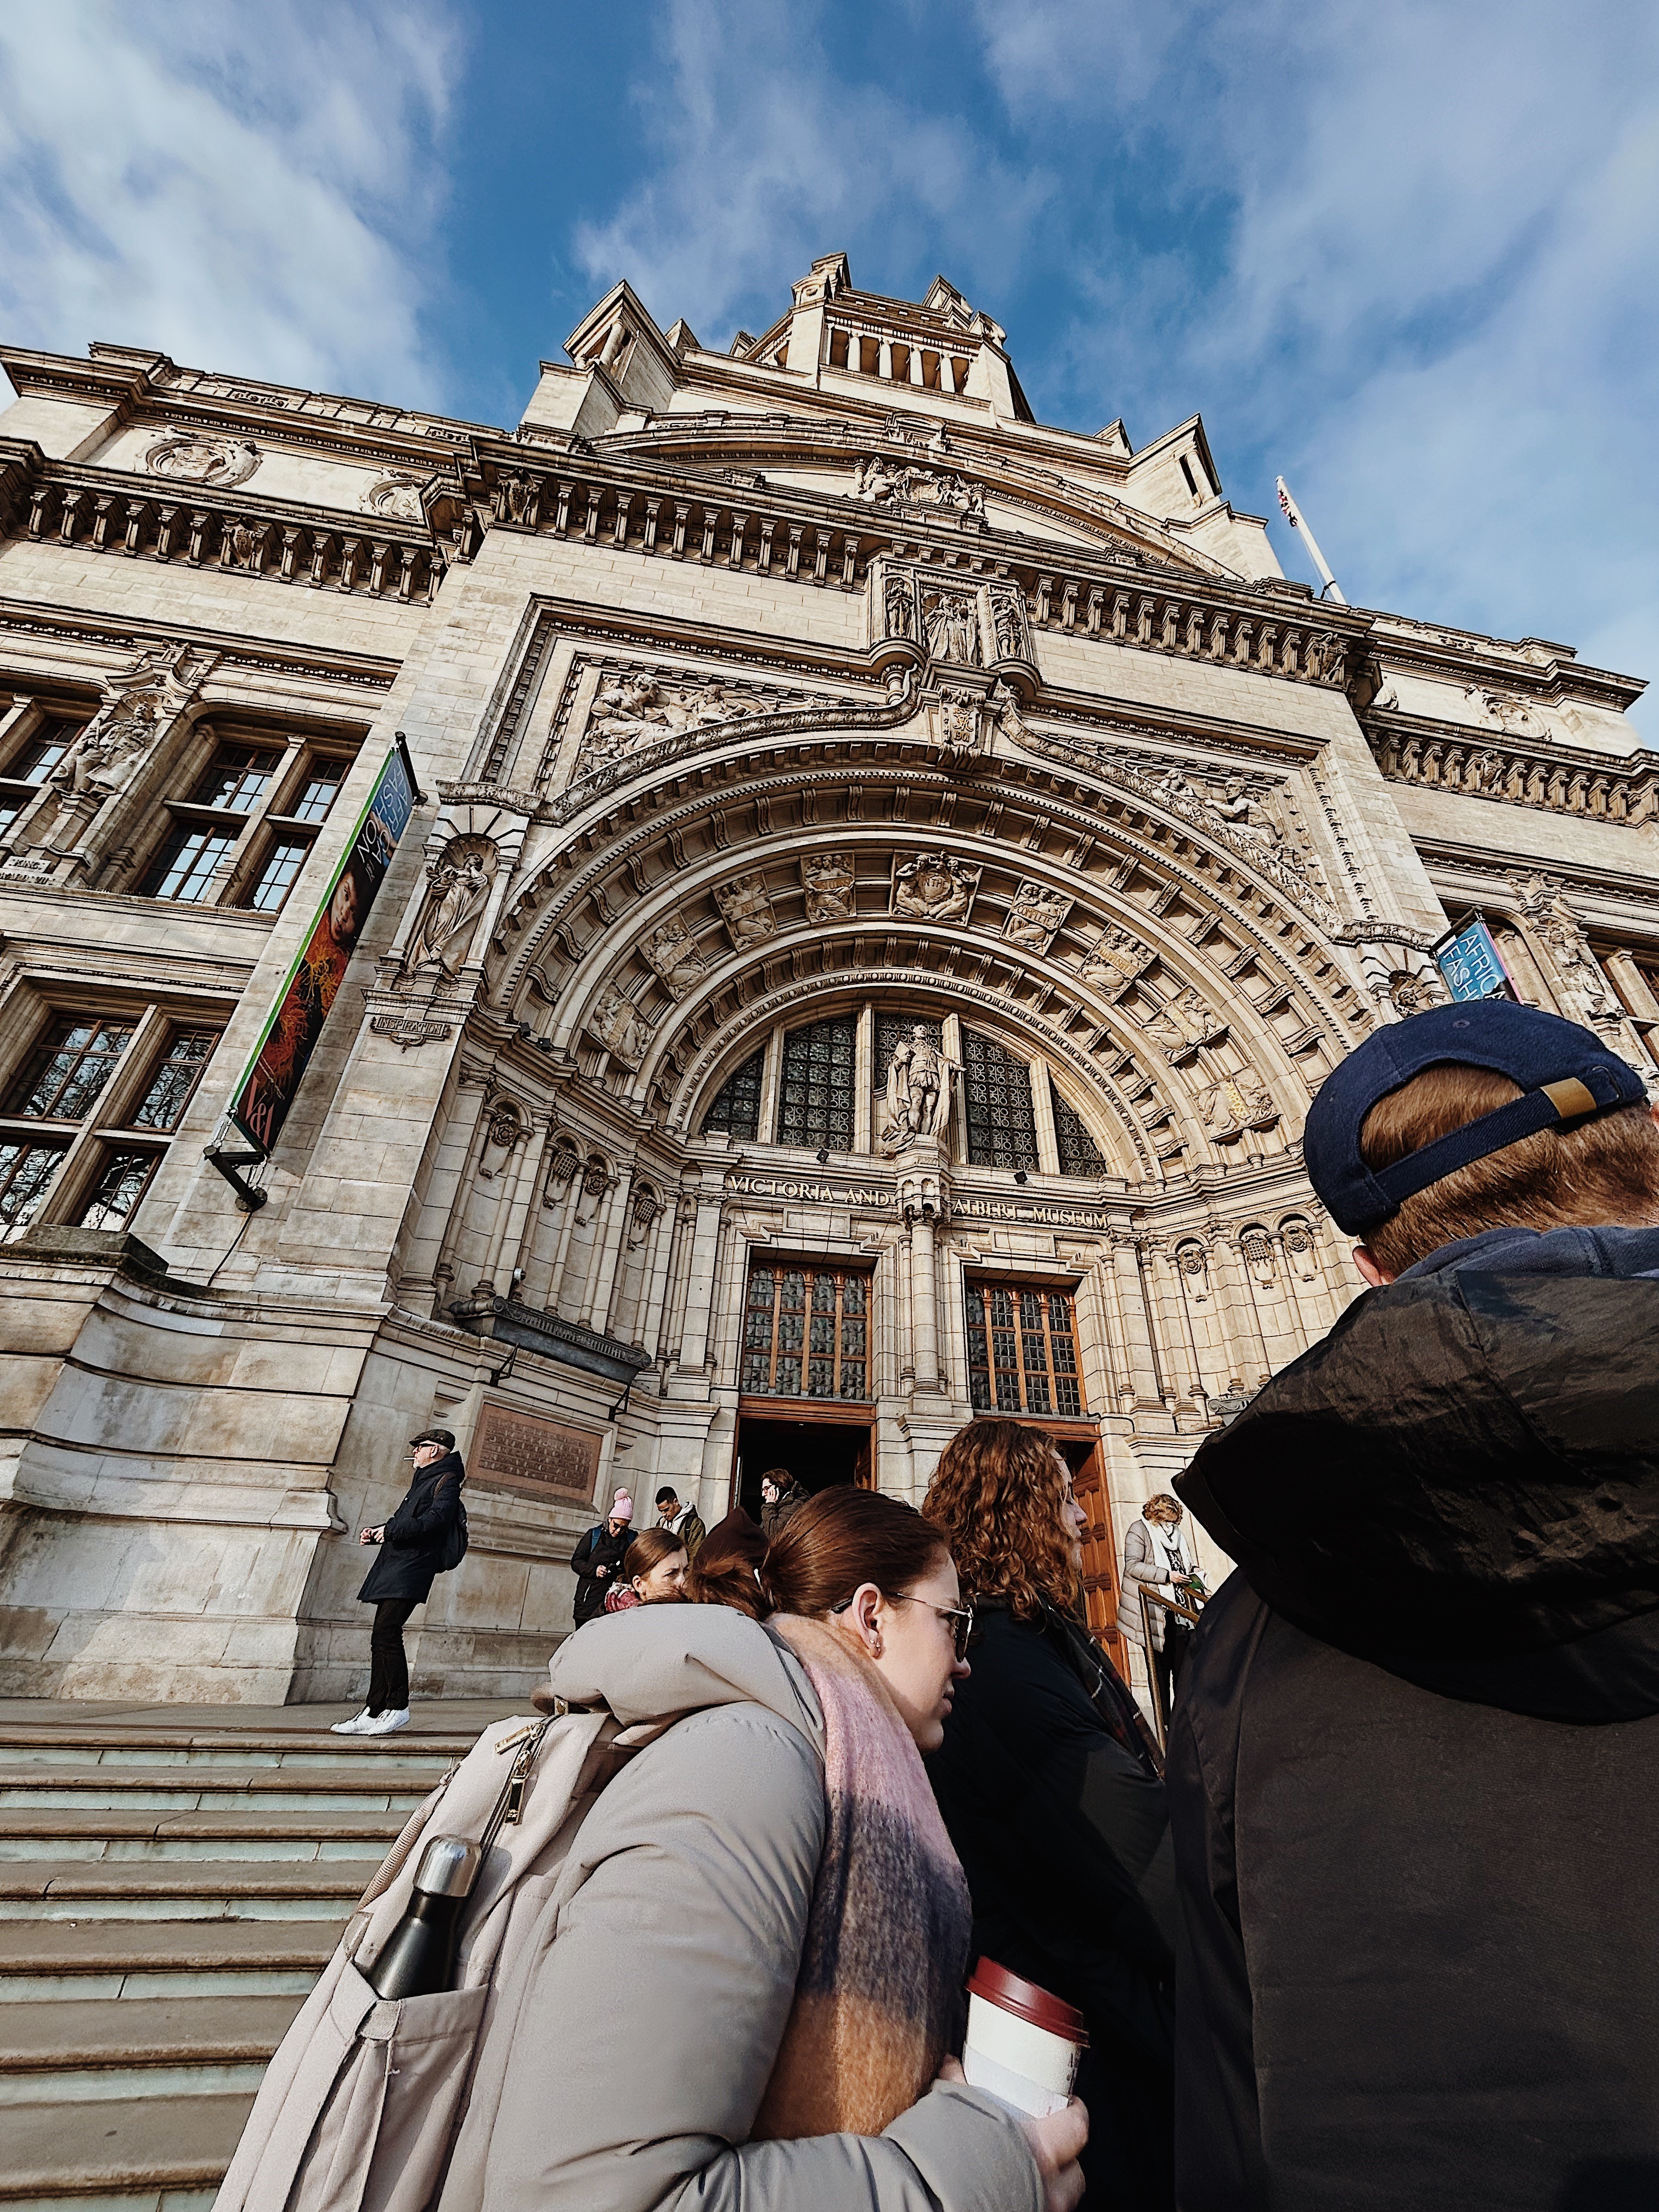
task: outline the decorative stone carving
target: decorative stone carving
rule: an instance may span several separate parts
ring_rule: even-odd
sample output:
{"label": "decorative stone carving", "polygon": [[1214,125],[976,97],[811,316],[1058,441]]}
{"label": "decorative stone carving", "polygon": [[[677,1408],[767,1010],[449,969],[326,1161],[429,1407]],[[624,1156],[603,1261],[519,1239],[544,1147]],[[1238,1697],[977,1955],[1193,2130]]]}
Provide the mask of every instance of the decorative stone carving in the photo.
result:
{"label": "decorative stone carving", "polygon": [[644,1241],[652,1225],[662,1210],[662,1200],[657,1190],[650,1183],[641,1183],[635,1188],[629,1208],[631,1235],[627,1247],[630,1250],[637,1249]]}
{"label": "decorative stone carving", "polygon": [[805,920],[814,925],[850,919],[853,915],[855,870],[851,854],[830,853],[801,857],[799,869],[805,892]]}
{"label": "decorative stone carving", "polygon": [[1084,982],[1103,985],[1108,995],[1117,999],[1154,965],[1158,957],[1156,951],[1116,925],[1105,925],[1096,941],[1085,953],[1079,973]]}
{"label": "decorative stone carving", "polygon": [[930,659],[970,666],[981,665],[977,595],[968,592],[939,586],[921,592],[921,629]]}
{"label": "decorative stone carving", "polygon": [[641,943],[641,951],[672,995],[678,998],[694,988],[705,971],[705,963],[697,951],[691,933],[681,918],[674,915],[646,936]]}
{"label": "decorative stone carving", "polygon": [[1194,1240],[1182,1243],[1176,1249],[1174,1258],[1183,1290],[1189,1301],[1195,1305],[1208,1304],[1212,1297],[1207,1255],[1203,1244]]}
{"label": "decorative stone carving", "polygon": [[914,587],[909,575],[888,573],[884,583],[884,634],[888,638],[915,640],[916,622]]}
{"label": "decorative stone carving", "polygon": [[1216,1074],[1198,1096],[1199,1112],[1212,1138],[1223,1141],[1240,1136],[1246,1130],[1264,1130],[1279,1121],[1279,1110],[1264,1083],[1247,1062],[1238,1071],[1223,1071]]}
{"label": "decorative stone carving", "polygon": [[84,797],[99,804],[125,784],[161,735],[185,710],[216,659],[181,644],[145,652],[121,675],[105,680],[100,708],[52,770],[46,781],[70,799]]}
{"label": "decorative stone carving", "polygon": [[1004,923],[1003,934],[1012,942],[1036,953],[1045,954],[1070,911],[1073,902],[1055,893],[1031,878],[1019,883]]}
{"label": "decorative stone carving", "polygon": [[1539,717],[1530,703],[1512,694],[1502,692],[1481,684],[1473,684],[1464,687],[1464,696],[1470,701],[1479,719],[1488,726],[1517,736],[1547,738],[1551,734],[1548,725]]}
{"label": "decorative stone carving", "polygon": [[757,872],[733,878],[714,890],[714,900],[735,947],[741,951],[776,935],[776,921],[763,875]]}
{"label": "decorative stone carving", "polygon": [[921,854],[902,863],[895,860],[890,908],[895,913],[933,922],[968,921],[982,868],[942,852]]}
{"label": "decorative stone carving", "polygon": [[899,1042],[890,1062],[884,1093],[884,1113],[879,1141],[890,1155],[917,1139],[940,1138],[949,1123],[955,1065],[940,1052],[924,1024],[915,1024],[909,1036]]}
{"label": "decorative stone carving", "polygon": [[1316,1282],[1321,1275],[1316,1240],[1308,1222],[1293,1216],[1280,1225],[1280,1244],[1287,1261],[1301,1281],[1310,1284]]}
{"label": "decorative stone carving", "polygon": [[1263,1288],[1275,1287],[1276,1278],[1272,1240],[1267,1231],[1260,1226],[1251,1225],[1242,1231],[1239,1242],[1240,1251],[1252,1276]]}
{"label": "decorative stone carving", "polygon": [[425,518],[421,499],[422,478],[404,473],[394,473],[381,477],[361,495],[360,506],[364,512],[392,521],[416,526],[423,525]]}
{"label": "decorative stone carving", "polygon": [[1029,664],[1033,660],[1026,607],[1023,594],[1014,586],[1000,585],[992,586],[988,594],[994,650],[993,658],[998,660],[1016,659]]}
{"label": "decorative stone carving", "polygon": [[807,712],[814,704],[836,706],[845,702],[814,702],[805,695],[732,685],[718,676],[666,676],[647,669],[608,671],[596,690],[581,744],[578,773],[629,758],[697,730],[720,728],[757,715]]}
{"label": "decorative stone carving", "polygon": [[1141,1024],[1146,1034],[1158,1045],[1165,1058],[1174,1064],[1189,1058],[1201,1047],[1218,1041],[1227,1034],[1228,1024],[1204,1002],[1194,987],[1188,986],[1164,1007],[1146,1017]]}
{"label": "decorative stone carving", "polygon": [[222,489],[245,482],[258,467],[261,457],[256,446],[250,441],[192,432],[170,434],[149,447],[145,454],[145,465],[153,475]]}
{"label": "decorative stone carving", "polygon": [[1600,965],[1559,883],[1541,875],[1523,881],[1513,879],[1522,911],[1547,948],[1562,998],[1562,1011],[1569,1018],[1594,1025],[1617,1020],[1619,1012]]}
{"label": "decorative stone carving", "polygon": [[613,1057],[631,1069],[639,1068],[652,1035],[649,1026],[642,1020],[635,1005],[613,987],[607,986],[599,995],[586,1018],[587,1030]]}
{"label": "decorative stone carving", "polygon": [[495,864],[495,850],[490,841],[473,836],[453,838],[428,865],[426,897],[400,969],[400,979],[411,980],[424,974],[434,980],[454,977],[467,955],[479,920],[489,902]]}
{"label": "decorative stone carving", "polygon": [[860,459],[854,475],[854,495],[875,506],[912,506],[947,509],[981,517],[984,514],[984,488],[963,477],[955,471],[928,468],[899,461],[884,455],[870,455]]}
{"label": "decorative stone carving", "polygon": [[998,679],[993,685],[987,697],[987,707],[1004,736],[1016,741],[1022,739],[1027,733],[1018,696],[1011,685],[1003,679]]}
{"label": "decorative stone carving", "polygon": [[572,1183],[579,1162],[579,1153],[574,1140],[565,1133],[556,1140],[550,1157],[543,1203],[549,1207],[556,1206]]}
{"label": "decorative stone carving", "polygon": [[371,1016],[369,1027],[372,1033],[386,1036],[403,1050],[450,1037],[454,1026],[452,1022],[422,1018],[411,1013],[381,1012]]}

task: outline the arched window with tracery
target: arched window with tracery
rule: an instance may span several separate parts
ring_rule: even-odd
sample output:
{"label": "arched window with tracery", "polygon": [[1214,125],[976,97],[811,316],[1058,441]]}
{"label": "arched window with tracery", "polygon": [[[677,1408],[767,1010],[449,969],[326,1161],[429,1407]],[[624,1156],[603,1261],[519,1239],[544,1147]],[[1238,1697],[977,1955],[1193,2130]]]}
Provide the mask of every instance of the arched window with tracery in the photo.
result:
{"label": "arched window with tracery", "polygon": [[743,1141],[755,1141],[758,1135],[764,1053],[763,1048],[746,1060],[727,1078],[703,1116],[702,1134],[726,1134]]}
{"label": "arched window with tracery", "polygon": [[971,1165],[1003,1169],[1034,1170],[1040,1165],[1029,1063],[1016,1057],[994,1038],[964,1029],[963,1035],[964,1060],[963,1084],[968,1158]]}

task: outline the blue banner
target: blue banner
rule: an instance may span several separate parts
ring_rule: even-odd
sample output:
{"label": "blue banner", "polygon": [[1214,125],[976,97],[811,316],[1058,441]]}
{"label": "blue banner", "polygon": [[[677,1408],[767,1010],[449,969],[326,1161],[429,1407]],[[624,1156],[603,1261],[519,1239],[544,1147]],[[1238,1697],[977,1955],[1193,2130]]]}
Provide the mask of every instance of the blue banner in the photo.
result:
{"label": "blue banner", "polygon": [[1515,996],[1509,975],[1486,925],[1478,918],[1438,948],[1434,957],[1452,999],[1457,1001],[1479,1000],[1499,994]]}

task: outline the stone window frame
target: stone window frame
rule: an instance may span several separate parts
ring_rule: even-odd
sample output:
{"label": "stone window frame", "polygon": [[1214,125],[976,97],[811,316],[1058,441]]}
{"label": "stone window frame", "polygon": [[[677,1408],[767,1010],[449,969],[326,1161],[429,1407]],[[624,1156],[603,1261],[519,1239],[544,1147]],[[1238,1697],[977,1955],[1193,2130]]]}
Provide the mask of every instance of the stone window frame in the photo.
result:
{"label": "stone window frame", "polygon": [[92,718],[93,710],[83,703],[49,697],[32,697],[26,703],[0,738],[0,847],[3,845],[14,822],[40,794],[51,771]]}
{"label": "stone window frame", "polygon": [[[33,1014],[6,1060],[0,1089],[0,1243],[13,1242],[28,1228],[54,1224],[129,1227],[184,1121],[222,1036],[228,1012],[221,1007],[207,1012],[139,994],[111,994],[109,998],[35,992]],[[102,1024],[127,1032],[103,1081],[81,1115],[27,1113],[32,1073],[46,1066],[54,1034],[70,1026]],[[17,1165],[11,1149],[21,1146],[58,1152],[60,1159],[23,1219],[7,1218],[6,1203]],[[186,1080],[168,1102],[174,1110],[167,1123],[139,1119],[155,1103],[164,1074],[183,1040],[203,1041]],[[129,1202],[123,1215],[88,1222],[118,1163],[128,1164]]]}
{"label": "stone window frame", "polygon": [[[133,895],[159,899],[167,860],[194,836],[213,839],[217,850],[205,872],[206,896],[179,903],[236,908],[276,918],[302,881],[315,842],[328,820],[362,749],[362,738],[345,733],[263,725],[252,719],[217,717],[197,722],[193,732],[208,738],[207,748],[187,744],[171,764],[165,782],[185,796],[162,795],[155,810],[156,825],[128,882]],[[243,750],[269,750],[276,755],[268,780],[258,797],[245,806],[226,808],[202,799],[201,794],[219,758]],[[286,879],[270,888],[281,852],[303,848]],[[332,781],[332,792],[319,812],[313,787]],[[332,778],[317,774],[319,769],[339,770]]]}

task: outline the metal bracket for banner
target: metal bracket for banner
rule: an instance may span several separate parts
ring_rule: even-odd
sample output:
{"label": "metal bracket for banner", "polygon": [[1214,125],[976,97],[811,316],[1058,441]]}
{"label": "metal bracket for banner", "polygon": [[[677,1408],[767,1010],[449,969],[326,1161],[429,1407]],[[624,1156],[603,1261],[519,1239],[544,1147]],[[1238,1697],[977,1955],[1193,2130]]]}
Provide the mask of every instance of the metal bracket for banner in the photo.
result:
{"label": "metal bracket for banner", "polygon": [[[239,1206],[247,1212],[256,1212],[266,1205],[270,1193],[250,1183],[240,1171],[242,1168],[261,1166],[267,1156],[256,1149],[246,1148],[246,1143],[227,1117],[216,1131],[213,1142],[204,1150],[204,1158],[233,1187]],[[222,1140],[228,1133],[240,1139],[244,1148],[234,1150]]]}
{"label": "metal bracket for banner", "polygon": [[394,744],[402,761],[410,785],[413,804],[418,805],[427,803],[427,795],[420,788],[404,732],[398,730],[394,732]]}

